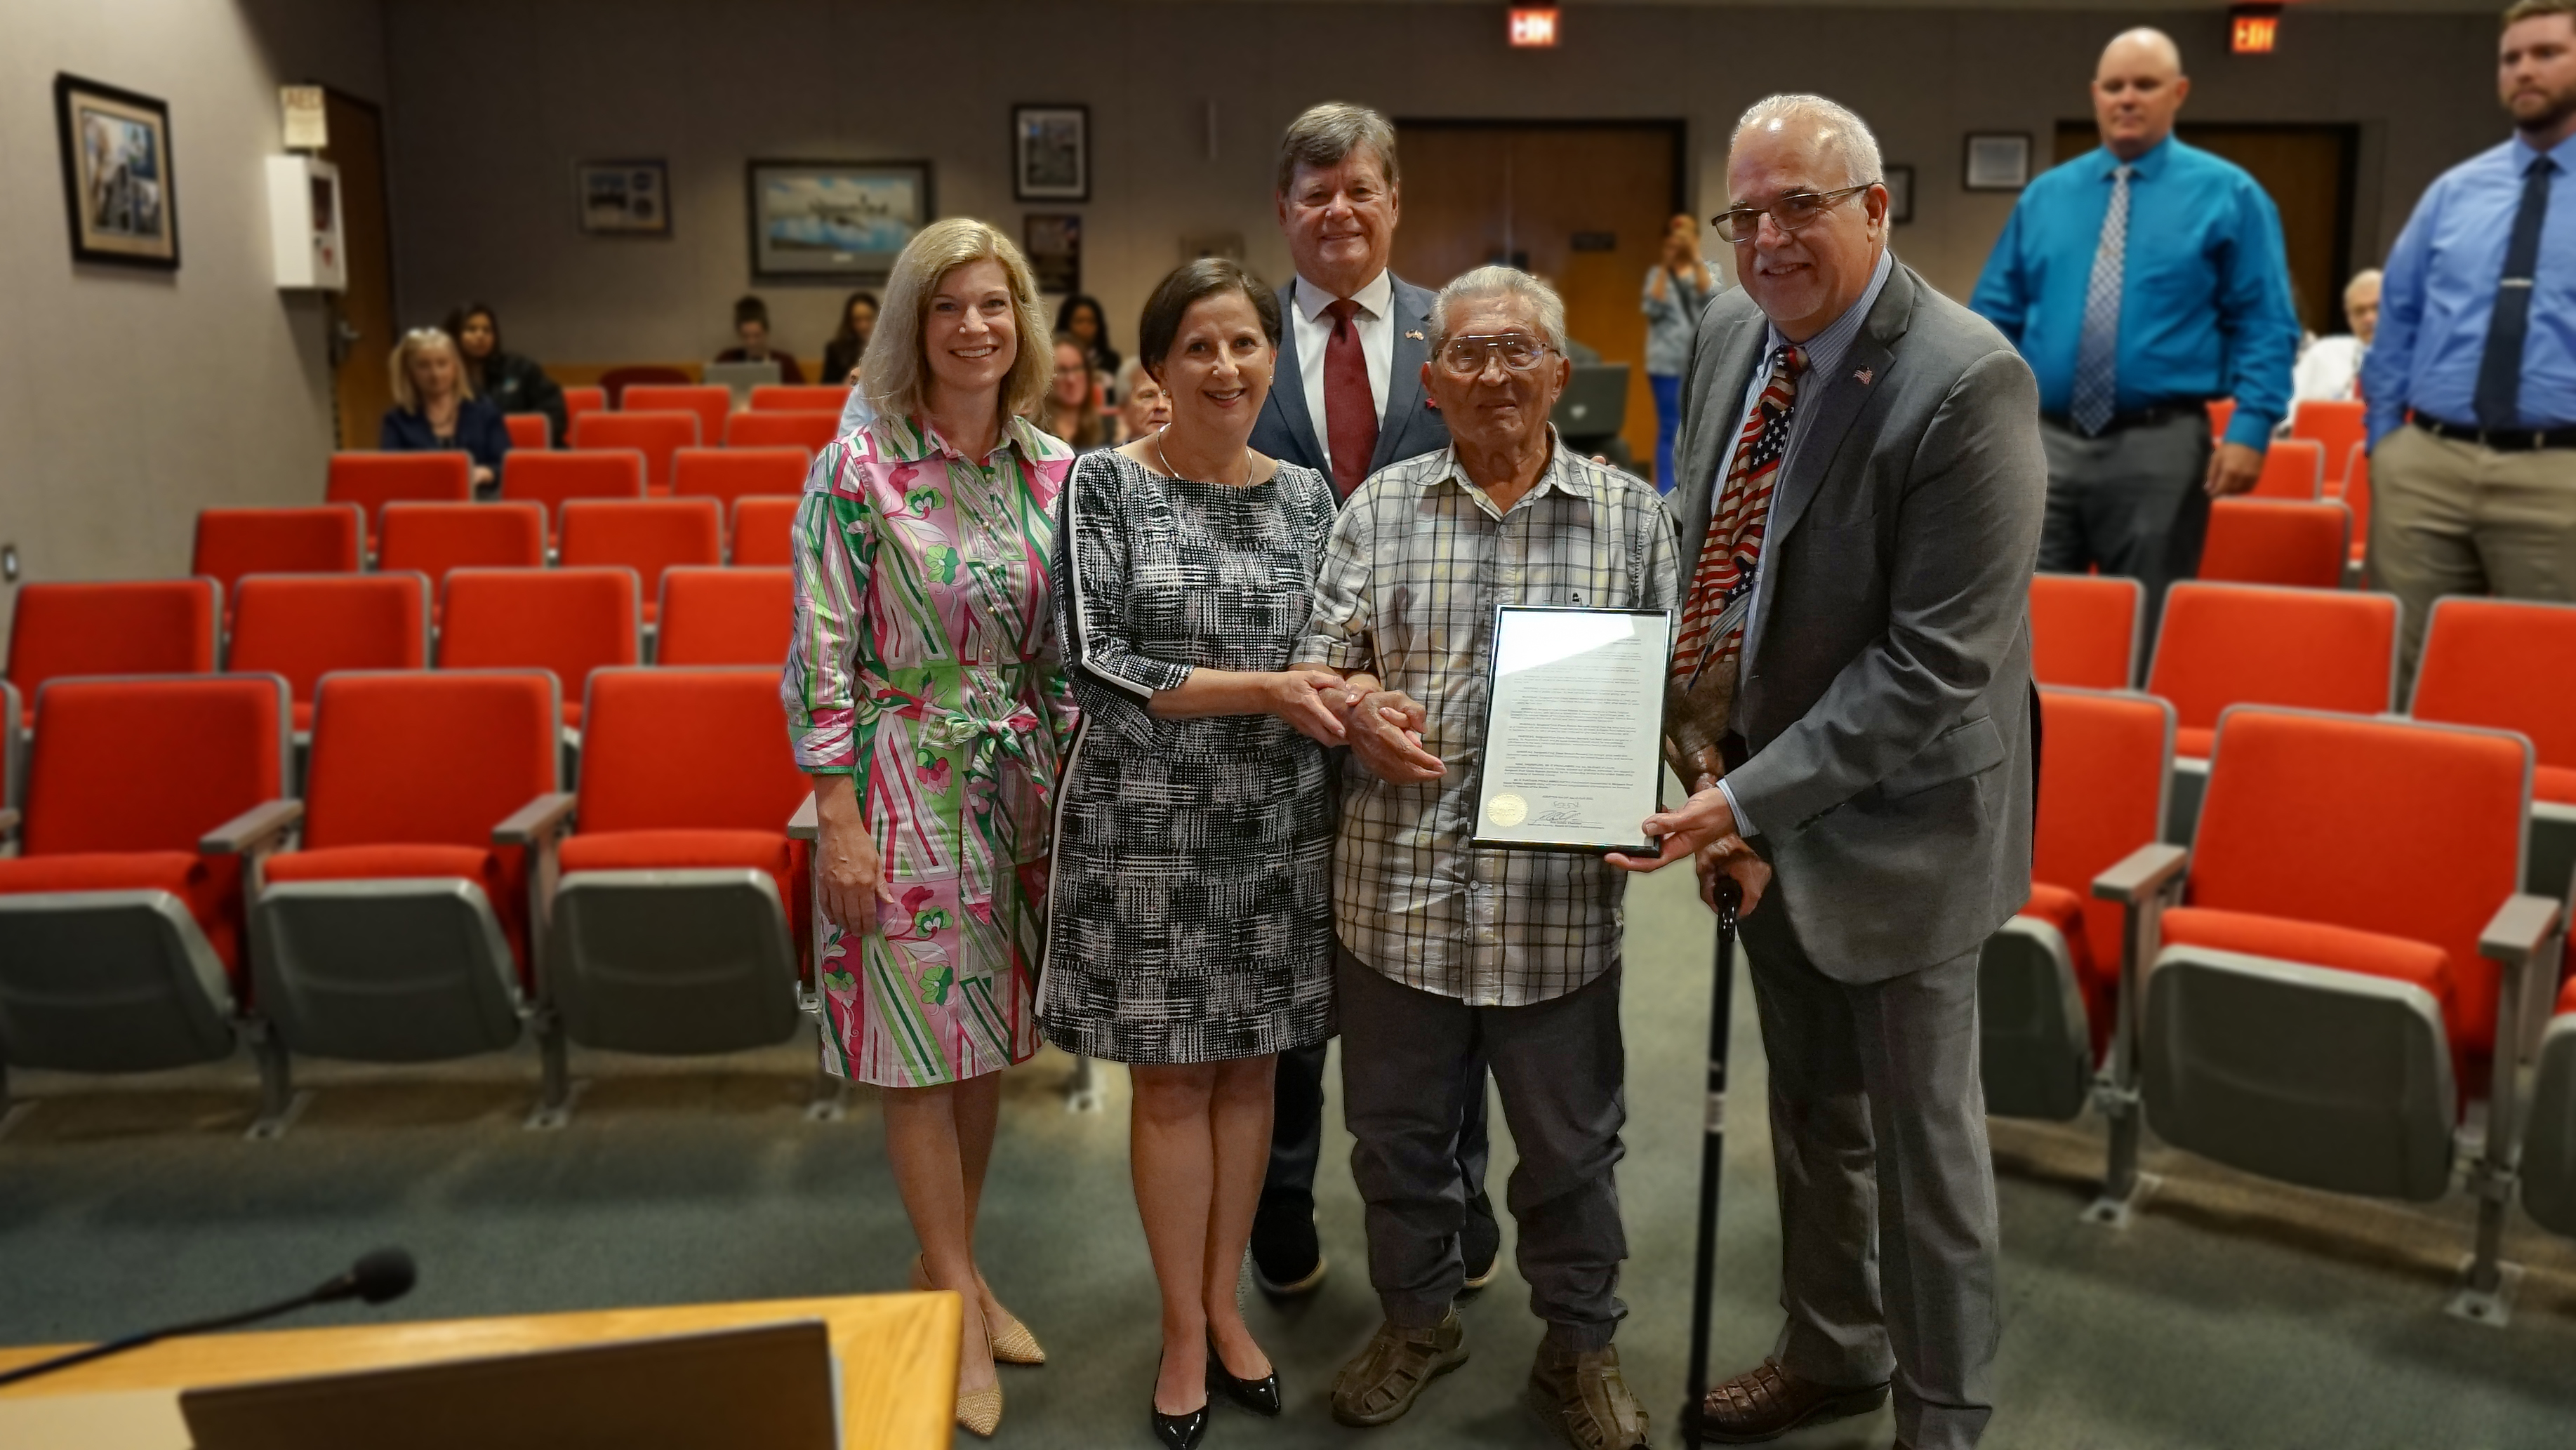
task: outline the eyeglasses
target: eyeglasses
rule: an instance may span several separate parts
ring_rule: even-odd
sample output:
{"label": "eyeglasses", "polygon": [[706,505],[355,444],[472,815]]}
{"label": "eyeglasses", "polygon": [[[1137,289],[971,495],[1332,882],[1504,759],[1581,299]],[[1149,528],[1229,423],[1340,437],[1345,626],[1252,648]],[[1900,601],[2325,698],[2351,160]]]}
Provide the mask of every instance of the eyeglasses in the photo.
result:
{"label": "eyeglasses", "polygon": [[1514,333],[1495,335],[1462,335],[1446,339],[1439,354],[1440,365],[1448,372],[1459,377],[1473,377],[1484,371],[1488,358],[1498,353],[1506,369],[1515,372],[1529,372],[1556,349],[1526,335]]}
{"label": "eyeglasses", "polygon": [[1719,214],[1711,220],[1720,238],[1732,245],[1755,240],[1763,216],[1768,213],[1778,229],[1785,233],[1793,233],[1810,225],[1842,200],[1865,191],[1879,183],[1871,182],[1823,193],[1795,192],[1780,197],[1768,208],[1739,207]]}

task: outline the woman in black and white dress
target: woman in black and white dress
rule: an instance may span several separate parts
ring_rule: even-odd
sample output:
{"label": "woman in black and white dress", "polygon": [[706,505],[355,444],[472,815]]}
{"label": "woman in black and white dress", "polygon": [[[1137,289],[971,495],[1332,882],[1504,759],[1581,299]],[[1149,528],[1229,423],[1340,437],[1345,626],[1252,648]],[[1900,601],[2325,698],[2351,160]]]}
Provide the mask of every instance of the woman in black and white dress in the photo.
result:
{"label": "woman in black and white dress", "polygon": [[1058,609],[1081,724],[1064,775],[1052,869],[1049,946],[1039,1005],[1047,1038],[1067,1050],[1132,1065],[1132,1174],[1162,1297],[1163,1358],[1153,1401],[1155,1433],[1169,1446],[1193,1446],[1204,1430],[1209,1389],[1275,1415],[1276,1379],[1236,1306],[1236,1283],[1268,1157],[1275,1053],[1320,1042],[1332,1033],[1331,823],[1322,747],[1341,741],[1342,680],[1331,671],[1288,664],[1311,612],[1312,582],[1334,519],[1334,496],[1322,475],[1260,456],[1245,445],[1269,389],[1281,331],[1279,304],[1266,286],[1229,260],[1207,259],[1182,266],[1159,286],[1143,315],[1140,355],[1171,396],[1172,421],[1157,433],[1079,459],[1062,496]]}

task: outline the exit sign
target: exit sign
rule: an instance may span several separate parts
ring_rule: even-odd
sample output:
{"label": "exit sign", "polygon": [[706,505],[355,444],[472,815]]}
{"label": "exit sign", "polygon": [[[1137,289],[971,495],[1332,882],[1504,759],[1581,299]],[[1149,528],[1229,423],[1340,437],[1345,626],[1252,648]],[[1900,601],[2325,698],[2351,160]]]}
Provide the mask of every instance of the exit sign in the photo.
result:
{"label": "exit sign", "polygon": [[2276,50],[2280,20],[2280,9],[2276,6],[2237,6],[2230,11],[2230,48],[2234,55],[2268,55]]}
{"label": "exit sign", "polygon": [[1514,47],[1531,48],[1552,48],[1558,44],[1559,10],[1552,7],[1515,7],[1508,10],[1507,33],[1509,44]]}

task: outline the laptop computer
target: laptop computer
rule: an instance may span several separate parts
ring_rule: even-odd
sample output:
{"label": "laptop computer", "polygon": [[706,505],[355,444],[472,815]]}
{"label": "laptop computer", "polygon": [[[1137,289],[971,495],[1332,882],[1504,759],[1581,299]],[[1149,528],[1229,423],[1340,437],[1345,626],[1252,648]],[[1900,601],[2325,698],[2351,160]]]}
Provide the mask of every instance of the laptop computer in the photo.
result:
{"label": "laptop computer", "polygon": [[702,375],[703,384],[727,386],[732,392],[732,407],[738,410],[747,406],[751,391],[755,386],[775,384],[781,381],[779,364],[773,359],[761,361],[711,362],[704,365]]}
{"label": "laptop computer", "polygon": [[1575,364],[1568,384],[1552,410],[1551,421],[1570,447],[1577,441],[1603,438],[1618,433],[1625,423],[1630,366],[1621,364]]}

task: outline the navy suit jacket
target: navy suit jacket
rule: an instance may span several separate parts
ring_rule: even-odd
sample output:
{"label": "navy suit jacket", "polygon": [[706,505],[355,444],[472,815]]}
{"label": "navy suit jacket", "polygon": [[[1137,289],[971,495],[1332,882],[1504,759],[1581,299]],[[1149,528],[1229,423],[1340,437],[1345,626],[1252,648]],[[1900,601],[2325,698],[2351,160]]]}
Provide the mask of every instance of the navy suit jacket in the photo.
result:
{"label": "navy suit jacket", "polygon": [[[1447,425],[1423,389],[1422,369],[1429,356],[1430,313],[1436,294],[1392,276],[1391,319],[1395,329],[1387,397],[1382,402],[1377,446],[1367,471],[1373,473],[1397,461],[1445,448],[1450,441]],[[1251,448],[1277,460],[1316,470],[1331,479],[1307,399],[1293,334],[1294,321],[1282,315],[1289,330],[1281,345],[1273,383],[1249,441]],[[1283,309],[1295,306],[1290,290],[1283,286],[1278,292]]]}

